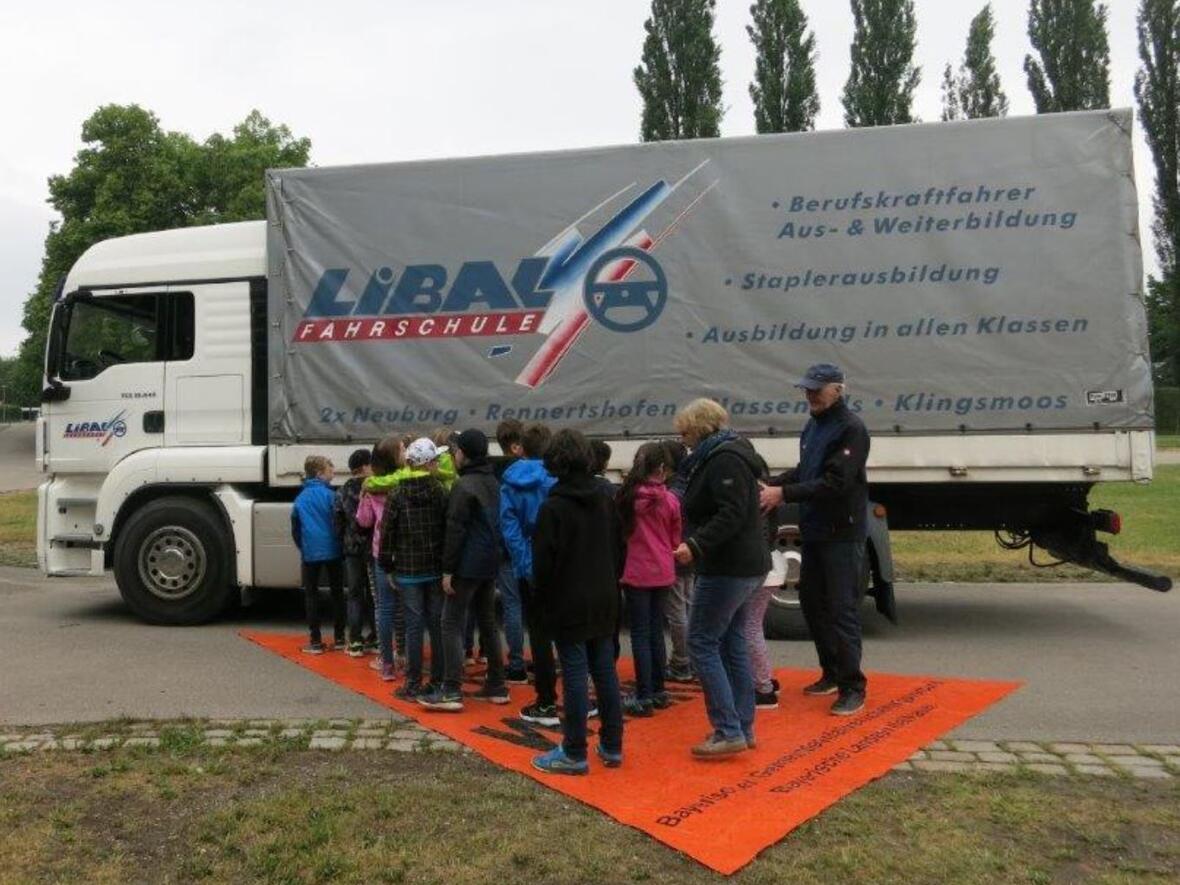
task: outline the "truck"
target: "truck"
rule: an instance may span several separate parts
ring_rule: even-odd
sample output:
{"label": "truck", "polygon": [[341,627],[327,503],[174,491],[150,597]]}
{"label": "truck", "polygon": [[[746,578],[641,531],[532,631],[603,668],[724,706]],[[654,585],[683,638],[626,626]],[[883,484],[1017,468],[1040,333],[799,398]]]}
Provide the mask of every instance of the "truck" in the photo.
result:
{"label": "truck", "polygon": [[[1075,563],[1161,591],[1170,579],[1116,560],[1097,533],[1119,531],[1119,515],[1090,509],[1087,496],[1098,482],[1149,482],[1153,469],[1153,397],[1128,109],[1032,117],[645,144],[546,153],[268,171],[266,220],[138,234],[99,242],[84,253],[62,281],[52,310],[37,436],[39,564],[49,576],[101,575],[111,570],[127,606],[150,623],[193,624],[213,618],[242,593],[300,583],[287,520],[308,454],[327,454],[336,464],[385,435],[478,427],[490,433],[506,417],[572,428],[611,441],[614,470],[625,470],[640,442],[670,435],[676,409],[696,396],[716,398],[774,471],[795,465],[808,406],[791,383],[813,362],[838,363],[849,377],[848,401],[871,431],[869,575],[879,607],[892,589],[889,529],[990,530],[1005,547]],[[783,528],[768,628],[778,634],[798,625],[796,535]]]}

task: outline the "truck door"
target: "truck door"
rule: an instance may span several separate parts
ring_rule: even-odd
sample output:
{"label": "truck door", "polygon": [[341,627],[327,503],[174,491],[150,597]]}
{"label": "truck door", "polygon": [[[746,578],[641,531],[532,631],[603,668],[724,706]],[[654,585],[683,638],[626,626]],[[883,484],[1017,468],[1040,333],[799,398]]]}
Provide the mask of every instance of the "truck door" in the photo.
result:
{"label": "truck door", "polygon": [[104,473],[133,451],[162,444],[165,362],[180,355],[186,347],[191,356],[192,341],[184,342],[183,327],[191,329],[192,295],[188,293],[122,291],[110,294],[74,293],[55,307],[51,345],[47,360],[47,374],[51,385],[43,396],[44,438],[42,442],[49,473]]}

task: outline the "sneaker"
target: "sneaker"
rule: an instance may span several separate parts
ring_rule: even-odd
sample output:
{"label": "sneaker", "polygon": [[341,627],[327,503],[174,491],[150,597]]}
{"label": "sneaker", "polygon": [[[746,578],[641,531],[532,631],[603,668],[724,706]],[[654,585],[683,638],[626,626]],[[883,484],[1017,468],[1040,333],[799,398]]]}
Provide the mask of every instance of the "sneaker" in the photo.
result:
{"label": "sneaker", "polygon": [[633,695],[628,695],[623,700],[623,712],[628,715],[634,717],[644,718],[652,716],[654,711],[654,703],[650,700],[641,700]]}
{"label": "sneaker", "polygon": [[669,682],[684,683],[695,683],[697,680],[689,668],[668,667],[665,672],[665,680]]}
{"label": "sneaker", "polygon": [[692,755],[699,758],[717,758],[734,755],[750,748],[745,737],[729,739],[722,738],[714,734],[709,736],[701,743],[693,747],[691,751]]}
{"label": "sneaker", "polygon": [[520,718],[527,722],[544,726],[553,727],[560,725],[560,720],[557,707],[553,704],[545,705],[534,703],[521,708]]}
{"label": "sneaker", "polygon": [[757,709],[775,709],[779,707],[777,691],[773,689],[768,692],[755,691],[755,705]]}
{"label": "sneaker", "polygon": [[590,696],[588,702],[587,719],[599,717],[599,709],[596,697]]}
{"label": "sneaker", "polygon": [[364,648],[362,643],[360,641],[349,643],[347,652],[350,657],[355,658],[364,657]]}
{"label": "sneaker", "polygon": [[390,682],[397,680],[397,674],[392,664],[382,663],[379,658],[375,660],[379,663],[380,677],[381,681]]}
{"label": "sneaker", "polygon": [[780,684],[777,679],[772,677],[770,681],[773,689],[777,693],[781,688]]}
{"label": "sneaker", "polygon": [[672,705],[672,699],[670,695],[667,691],[659,691],[654,694],[651,700],[654,708],[658,710],[666,709]]}
{"label": "sneaker", "polygon": [[752,750],[756,749],[757,745],[756,738],[752,735],[747,735],[745,738],[747,749]]}
{"label": "sneaker", "polygon": [[377,637],[371,637],[369,638],[362,638],[362,644],[365,652],[371,654],[379,654],[379,647]]}
{"label": "sneaker", "polygon": [[466,654],[464,663],[465,667],[471,667],[475,665],[476,661],[474,654],[469,650]]}
{"label": "sneaker", "polygon": [[546,773],[572,775],[588,775],[589,767],[586,760],[575,760],[567,756],[561,746],[557,746],[552,750],[533,759],[533,767]]}
{"label": "sneaker", "polygon": [[596,754],[602,762],[605,767],[612,768],[616,768],[621,766],[623,760],[623,756],[621,752],[616,753],[606,750],[601,743],[596,745]]}
{"label": "sneaker", "polygon": [[[369,668],[376,671],[381,671],[385,665],[381,658],[379,656],[369,663]],[[392,664],[390,666],[392,669]]]}
{"label": "sneaker", "polygon": [[851,716],[862,710],[865,705],[865,693],[862,691],[841,691],[838,700],[831,706],[831,714],[839,716]]}
{"label": "sneaker", "polygon": [[810,696],[821,696],[835,694],[838,690],[837,686],[833,681],[821,676],[821,678],[803,688],[803,694]]}
{"label": "sneaker", "polygon": [[395,698],[408,701],[415,700],[419,695],[424,693],[423,687],[416,684],[407,683],[395,690],[393,694]]}
{"label": "sneaker", "polygon": [[345,651],[348,647],[348,643],[345,636],[335,636],[333,642],[333,651]]}
{"label": "sneaker", "polygon": [[463,699],[461,693],[451,690],[442,689],[426,693],[419,694],[415,699],[419,705],[429,710],[445,712],[461,712],[463,708]]}
{"label": "sneaker", "polygon": [[325,647],[322,641],[313,641],[301,649],[303,653],[311,655],[322,655],[325,651]]}
{"label": "sneaker", "polygon": [[483,649],[481,647],[476,654],[476,662],[479,664],[488,664],[488,659]]}
{"label": "sneaker", "polygon": [[487,701],[499,705],[503,705],[509,703],[510,699],[509,689],[505,686],[493,687],[485,684],[471,696],[477,700]]}
{"label": "sneaker", "polygon": [[523,667],[518,669],[508,668],[505,674],[505,681],[510,684],[528,684],[528,673]]}

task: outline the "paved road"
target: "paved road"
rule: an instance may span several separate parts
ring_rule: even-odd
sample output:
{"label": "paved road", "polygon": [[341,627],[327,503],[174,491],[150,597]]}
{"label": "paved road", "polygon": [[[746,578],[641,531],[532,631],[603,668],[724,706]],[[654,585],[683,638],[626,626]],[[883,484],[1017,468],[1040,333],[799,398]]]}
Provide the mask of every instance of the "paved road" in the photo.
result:
{"label": "paved road", "polygon": [[[1180,592],[1163,595],[1128,585],[943,585],[906,585],[898,589],[903,625],[896,629],[866,612],[866,666],[887,672],[1023,680],[1025,687],[954,733],[966,738],[1175,743],[1180,739]],[[0,723],[41,724],[108,719],[124,714],[136,717],[381,717],[386,710],[243,641],[236,632],[244,627],[299,631],[301,606],[297,594],[275,594],[234,619],[198,628],[157,628],[138,623],[123,607],[112,582],[100,580],[49,580],[24,569],[0,569],[0,623],[4,630],[4,662],[0,674]],[[774,642],[771,649],[778,665],[810,667],[814,659],[809,643]],[[772,715],[789,715],[789,697],[782,710]]]}
{"label": "paved road", "polygon": [[42,482],[43,477],[34,464],[34,452],[35,424],[31,422],[12,424],[0,424],[0,492],[4,492],[34,488]]}

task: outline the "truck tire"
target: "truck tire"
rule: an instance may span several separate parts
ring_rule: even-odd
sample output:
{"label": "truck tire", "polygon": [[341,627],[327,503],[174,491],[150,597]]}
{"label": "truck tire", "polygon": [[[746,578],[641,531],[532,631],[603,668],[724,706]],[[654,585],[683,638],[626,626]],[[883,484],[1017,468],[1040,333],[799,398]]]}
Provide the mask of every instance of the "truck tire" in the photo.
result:
{"label": "truck tire", "polygon": [[[781,588],[776,588],[772,593],[764,621],[764,629],[766,638],[788,640],[805,640],[811,637],[799,602],[797,582],[789,582]],[[863,604],[867,591],[871,572],[869,559],[870,551],[866,548],[858,591],[858,601]]]}
{"label": "truck tire", "polygon": [[131,516],[117,537],[113,558],[114,573],[121,596],[134,613],[149,623],[165,625],[194,625],[207,622],[223,612],[233,597],[232,572],[234,546],[221,517],[211,504],[190,497],[170,496],[150,502]]}

